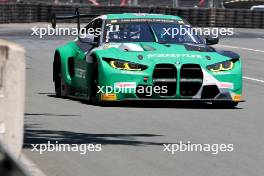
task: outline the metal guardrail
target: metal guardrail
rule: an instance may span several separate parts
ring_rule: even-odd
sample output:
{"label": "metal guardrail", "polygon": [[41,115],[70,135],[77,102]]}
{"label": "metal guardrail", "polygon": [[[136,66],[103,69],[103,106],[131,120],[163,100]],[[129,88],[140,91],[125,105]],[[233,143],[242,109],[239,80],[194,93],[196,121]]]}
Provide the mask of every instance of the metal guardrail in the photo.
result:
{"label": "metal guardrail", "polygon": [[72,4],[68,5],[64,4],[58,5],[36,3],[32,4],[24,3],[7,3],[3,4],[0,4],[0,23],[19,23],[42,22],[49,22],[51,17],[53,13],[60,14],[70,14],[74,13],[75,9],[79,6],[81,13],[91,14],[91,17],[82,22],[87,22],[93,17],[103,14],[112,13],[122,13],[127,12],[138,13],[138,12],[145,13],[149,13],[147,12],[177,15],[182,17],[188,20],[193,26],[208,27],[208,26],[215,27],[228,27],[251,28],[264,28],[264,12],[257,12],[245,9],[213,9],[191,8],[178,8],[156,7],[124,7],[120,8],[120,6],[95,6]]}

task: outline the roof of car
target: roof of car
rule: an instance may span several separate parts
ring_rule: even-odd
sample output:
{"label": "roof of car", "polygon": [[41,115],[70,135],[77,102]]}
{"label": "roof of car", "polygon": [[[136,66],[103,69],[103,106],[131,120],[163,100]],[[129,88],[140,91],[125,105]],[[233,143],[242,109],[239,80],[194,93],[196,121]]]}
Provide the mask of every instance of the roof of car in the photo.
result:
{"label": "roof of car", "polygon": [[173,20],[184,20],[181,17],[177,16],[170,15],[158,14],[139,13],[124,13],[120,14],[110,14],[106,15],[107,19],[113,20],[124,19],[156,19]]}

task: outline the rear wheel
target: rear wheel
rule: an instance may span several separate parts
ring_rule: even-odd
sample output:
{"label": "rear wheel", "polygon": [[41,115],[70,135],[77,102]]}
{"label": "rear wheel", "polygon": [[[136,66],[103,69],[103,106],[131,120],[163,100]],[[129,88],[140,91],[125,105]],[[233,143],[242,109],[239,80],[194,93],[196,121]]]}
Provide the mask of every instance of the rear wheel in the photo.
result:
{"label": "rear wheel", "polygon": [[62,82],[61,65],[60,60],[57,60],[54,64],[54,80],[55,92],[57,97],[61,97],[62,93],[62,86],[61,82]]}

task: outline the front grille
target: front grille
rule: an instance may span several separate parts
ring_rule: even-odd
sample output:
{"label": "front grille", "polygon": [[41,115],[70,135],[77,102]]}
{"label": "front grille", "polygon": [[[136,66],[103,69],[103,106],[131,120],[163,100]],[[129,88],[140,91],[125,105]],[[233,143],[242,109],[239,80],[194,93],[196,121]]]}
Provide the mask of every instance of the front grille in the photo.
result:
{"label": "front grille", "polygon": [[203,82],[203,74],[202,70],[200,66],[196,64],[183,64],[180,73],[180,92],[181,96],[193,96],[197,94],[201,87]]}
{"label": "front grille", "polygon": [[161,88],[163,87],[161,86],[166,86],[167,93],[161,91],[159,95],[162,96],[173,96],[176,94],[177,80],[177,72],[176,67],[172,64],[157,64],[154,70],[153,75],[153,82],[154,86],[158,86]]}

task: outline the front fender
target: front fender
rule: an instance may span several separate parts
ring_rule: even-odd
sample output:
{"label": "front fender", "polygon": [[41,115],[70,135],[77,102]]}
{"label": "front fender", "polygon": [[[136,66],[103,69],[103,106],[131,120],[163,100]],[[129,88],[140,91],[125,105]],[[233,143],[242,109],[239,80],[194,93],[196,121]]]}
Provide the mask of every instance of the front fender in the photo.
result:
{"label": "front fender", "polygon": [[71,78],[69,74],[68,65],[68,59],[71,57],[75,57],[77,53],[78,47],[75,42],[70,42],[60,47],[55,50],[54,63],[55,63],[58,56],[59,54],[59,58],[61,63],[61,68],[62,78],[63,78],[65,83],[70,84],[71,84]]}

